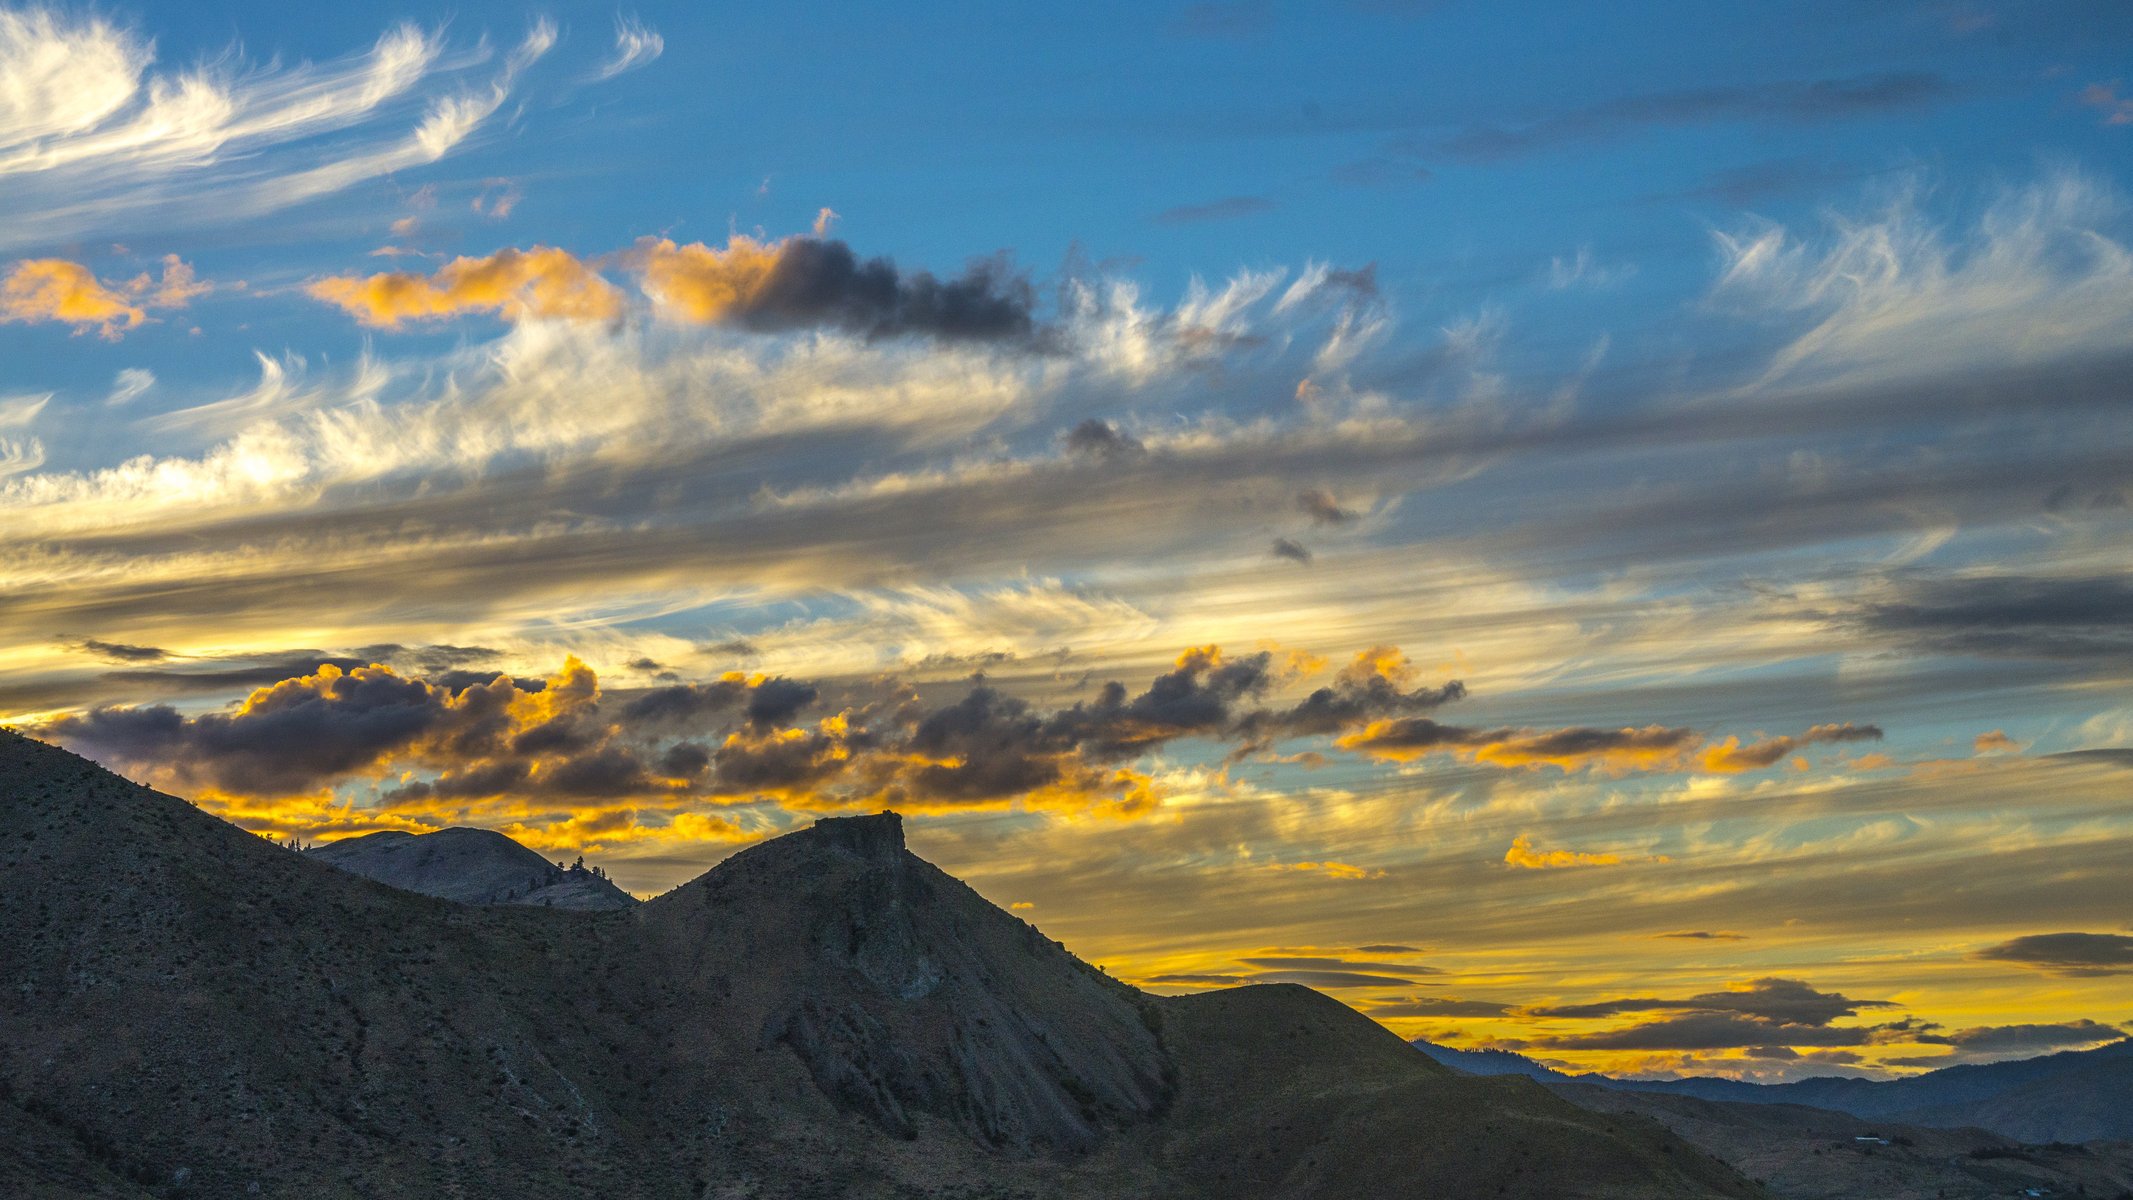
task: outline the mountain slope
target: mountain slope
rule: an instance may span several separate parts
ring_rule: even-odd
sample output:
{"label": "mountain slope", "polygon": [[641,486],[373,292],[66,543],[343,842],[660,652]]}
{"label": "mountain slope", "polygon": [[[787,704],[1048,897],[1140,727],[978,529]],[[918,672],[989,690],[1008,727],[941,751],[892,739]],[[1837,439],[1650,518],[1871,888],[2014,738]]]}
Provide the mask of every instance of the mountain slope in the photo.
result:
{"label": "mountain slope", "polygon": [[1788,1104],[1744,1104],[1657,1093],[1623,1091],[1587,1083],[1568,1083],[1557,1088],[1566,1098],[1599,1111],[1647,1116],[1767,1185],[1782,1200],[1843,1200],[1868,1196],[1886,1200],[1972,1200],[2021,1195],[2033,1187],[2049,1195],[2119,1197],[2133,1189],[2133,1145],[2118,1143],[2028,1145],[1975,1128],[1949,1129],[1929,1128]]}
{"label": "mountain slope", "polygon": [[469,904],[507,904],[587,910],[625,909],[637,902],[609,880],[581,867],[565,868],[546,859],[503,834],[487,830],[455,827],[420,835],[397,831],[385,831],[315,846],[303,852],[317,861],[408,891]]}
{"label": "mountain slope", "polygon": [[904,849],[894,816],[838,820],[750,849],[661,900],[614,912],[457,904],[388,887],[285,850],[50,747],[0,733],[0,1088],[0,1194],[12,1196],[547,1197],[1198,1197],[1235,1196],[1236,1170],[1277,1133],[1261,1196],[1446,1195],[1445,1181],[1474,1179],[1502,1196],[1711,1197],[1755,1194],[1743,1181],[1647,1122],[1589,1114],[1524,1083],[1511,1089],[1438,1071],[1371,1022],[1313,993],[1275,987],[1161,1001],[1114,982]]}
{"label": "mountain slope", "polygon": [[2103,1139],[2133,1140],[2133,1039],[2088,1050],[2062,1052],[2030,1059],[1949,1067],[1902,1079],[1880,1081],[1848,1076],[1819,1077],[1777,1085],[1708,1077],[1653,1080],[1618,1079],[1598,1074],[1567,1075],[1505,1051],[1462,1051],[1417,1039],[1413,1044],[1433,1061],[1476,1075],[1515,1074],[1554,1084],[1590,1084],[1621,1091],[1682,1096],[1724,1103],[1800,1105],[1870,1118],[1941,1128],[1975,1127],[2026,1143],[2081,1142]]}

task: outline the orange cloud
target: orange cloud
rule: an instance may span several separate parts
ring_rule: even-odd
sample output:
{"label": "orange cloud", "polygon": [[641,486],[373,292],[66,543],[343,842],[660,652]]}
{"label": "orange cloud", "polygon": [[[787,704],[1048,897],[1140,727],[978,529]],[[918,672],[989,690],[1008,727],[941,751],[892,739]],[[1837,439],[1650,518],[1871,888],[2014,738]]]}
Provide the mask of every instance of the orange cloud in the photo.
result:
{"label": "orange cloud", "polygon": [[144,272],[132,280],[114,285],[101,282],[87,266],[62,258],[19,260],[0,281],[0,321],[25,323],[56,322],[72,325],[78,334],[94,328],[106,339],[117,340],[126,331],[146,322],[148,308],[183,308],[195,297],[212,290],[212,285],[199,281],[192,267],[173,255],[164,257],[160,282]]}
{"label": "orange cloud", "polygon": [[722,251],[699,242],[681,246],[668,239],[642,238],[626,256],[627,263],[642,273],[645,290],[665,310],[699,323],[715,323],[751,306],[764,287],[792,239],[764,242],[736,233]]}
{"label": "orange cloud", "polygon": [[1702,740],[1702,735],[1690,729],[1654,725],[1614,730],[1577,727],[1549,730],[1505,729],[1485,730],[1443,725],[1424,717],[1406,717],[1373,721],[1361,730],[1338,738],[1336,745],[1383,760],[1407,762],[1438,752],[1456,753],[1477,762],[1520,767],[1553,766],[1566,772],[1589,768],[1608,771],[1674,769]]}
{"label": "orange cloud", "polygon": [[1516,837],[1504,857],[1504,862],[1514,868],[1534,870],[1558,869],[1591,866],[1617,865],[1624,861],[1620,855],[1609,853],[1591,853],[1557,850],[1543,852],[1534,850],[1528,835],[1521,834]]}
{"label": "orange cloud", "polygon": [[1798,735],[1763,739],[1743,746],[1737,737],[1728,737],[1725,742],[1705,751],[1700,762],[1704,770],[1716,773],[1736,773],[1767,768],[1794,752],[1811,744],[1880,740],[1884,733],[1876,726],[1845,723],[1817,725]]}
{"label": "orange cloud", "polygon": [[2019,752],[2023,747],[2023,743],[2017,741],[2002,730],[1995,729],[1977,736],[1974,742],[1974,749],[1977,754]]}
{"label": "orange cloud", "polygon": [[415,272],[389,272],[366,277],[336,276],[314,281],[306,289],[313,297],[342,308],[364,324],[392,329],[408,321],[443,319],[475,312],[493,312],[514,320],[528,317],[610,322],[622,315],[622,293],[585,262],[559,248],[537,246],[524,251],[508,247],[484,258],[459,257],[428,276]]}
{"label": "orange cloud", "polygon": [[1352,880],[1381,878],[1387,873],[1382,869],[1374,870],[1336,861],[1306,862],[1268,864],[1266,869],[1276,871],[1320,873],[1330,878]]}

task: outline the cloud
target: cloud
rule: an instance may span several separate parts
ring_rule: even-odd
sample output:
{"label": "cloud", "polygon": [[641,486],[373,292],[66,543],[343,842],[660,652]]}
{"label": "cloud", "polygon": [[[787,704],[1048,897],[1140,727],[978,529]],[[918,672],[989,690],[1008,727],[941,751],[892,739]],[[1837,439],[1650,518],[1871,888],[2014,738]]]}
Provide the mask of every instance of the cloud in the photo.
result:
{"label": "cloud", "polygon": [[1298,493],[1295,499],[1296,508],[1318,525],[1339,525],[1357,520],[1359,514],[1353,510],[1342,507],[1332,493],[1322,489],[1308,489]]}
{"label": "cloud", "polygon": [[1332,879],[1355,880],[1381,878],[1386,874],[1382,869],[1375,870],[1337,861],[1301,861],[1299,862],[1269,864],[1266,869],[1275,871],[1313,873],[1320,874]]}
{"label": "cloud", "polygon": [[1491,1018],[1507,1016],[1511,1011],[1510,1006],[1494,1002],[1443,997],[1427,997],[1415,996],[1371,1005],[1367,1013],[1375,1019],[1406,1017]]}
{"label": "cloud", "polygon": [[132,663],[157,662],[170,658],[170,652],[159,647],[86,639],[76,644],[80,649],[110,661]]}
{"label": "cloud", "polygon": [[1259,196],[1240,195],[1203,203],[1177,206],[1157,213],[1153,219],[1156,224],[1172,226],[1240,219],[1272,211],[1276,206],[1272,200]]}
{"label": "cloud", "polygon": [[1978,735],[1973,742],[1973,749],[1978,754],[2003,753],[2016,753],[2023,749],[2024,744],[2009,736],[2004,730],[1995,729]]}
{"label": "cloud", "polygon": [[1700,764],[1703,770],[1718,773],[1734,773],[1763,769],[1812,744],[1845,743],[1883,740],[1883,731],[1874,725],[1819,724],[1800,734],[1764,739],[1744,745],[1735,737],[1729,737],[1721,744],[1707,749],[1702,755]]}
{"label": "cloud", "polygon": [[118,407],[128,404],[142,395],[155,385],[156,377],[153,372],[143,368],[122,368],[116,373],[111,390],[104,401],[107,406]]}
{"label": "cloud", "polygon": [[646,237],[622,257],[624,262],[642,275],[644,287],[666,314],[693,322],[733,324],[763,332],[816,327],[837,328],[872,339],[919,335],[951,341],[992,342],[1027,341],[1034,332],[1034,294],[1027,281],[999,259],[974,262],[961,277],[944,281],[924,271],[902,272],[889,258],[862,260],[842,240],[798,236],[767,242],[735,234],[724,249]]}
{"label": "cloud", "polygon": [[1670,939],[1738,941],[1745,940],[1745,935],[1729,931],[1693,930],[1686,930],[1656,934],[1655,938]]}
{"label": "cloud", "polygon": [[1493,162],[1568,145],[1619,137],[1644,128],[1697,125],[1725,121],[1779,121],[1819,123],[1929,106],[1955,97],[1961,90],[1939,75],[1921,72],[1896,72],[1836,78],[1686,89],[1626,96],[1517,125],[1481,125],[1441,141],[1440,152],[1472,162]]}
{"label": "cloud", "polygon": [[2066,976],[2101,976],[2133,973],[2133,936],[2080,932],[2025,935],[1978,950],[1973,957],[1985,960],[2011,962]]}
{"label": "cloud", "polygon": [[1142,442],[1109,423],[1098,418],[1091,417],[1084,420],[1062,435],[1063,444],[1072,453],[1107,461],[1120,459],[1144,453],[1146,448]]}
{"label": "cloud", "polygon": [[0,280],[0,322],[52,322],[70,324],[78,334],[94,328],[106,339],[114,340],[148,320],[148,308],[182,309],[195,297],[211,290],[212,286],[198,281],[191,266],[172,254],[163,260],[161,280],[152,279],[145,273],[123,283],[105,284],[85,265],[59,258],[20,260]]}
{"label": "cloud", "polygon": [[405,322],[444,319],[472,312],[492,312],[513,320],[531,318],[610,322],[622,315],[622,294],[588,265],[562,249],[539,246],[524,251],[507,248],[481,258],[458,257],[429,276],[408,272],[388,272],[367,277],[339,276],[316,280],[305,287],[309,295],[341,308],[366,325],[395,329]]}
{"label": "cloud", "polygon": [[1620,855],[1611,853],[1592,853],[1557,850],[1543,852],[1534,850],[1527,835],[1521,834],[1516,837],[1502,860],[1509,866],[1522,869],[1539,870],[1595,866],[1617,865],[1624,861]]}
{"label": "cloud", "polygon": [[1890,1001],[1856,1000],[1838,993],[1823,993],[1802,980],[1779,977],[1763,977],[1727,985],[1725,991],[1701,993],[1682,998],[1632,997],[1570,1005],[1530,1006],[1521,1010],[1524,1015],[1558,1018],[1598,1018],[1636,1012],[1669,1011],[1737,1014],[1790,1025],[1825,1026],[1838,1019],[1857,1016],[1863,1009],[1895,1007]]}
{"label": "cloud", "polygon": [[[41,731],[113,765],[219,795],[260,799],[316,795],[354,782],[383,787],[388,806],[436,807],[505,797],[735,803],[767,798],[804,810],[895,807],[919,812],[1006,806],[1135,816],[1153,810],[1163,799],[1152,777],[1131,765],[1182,739],[1201,738],[1215,746],[1331,732],[1375,714],[1440,704],[1463,692],[1456,686],[1404,690],[1405,659],[1392,648],[1376,649],[1291,707],[1262,703],[1277,679],[1271,652],[1226,657],[1215,645],[1189,649],[1137,694],[1114,680],[1086,699],[1048,710],[979,681],[957,698],[926,702],[893,681],[876,681],[874,697],[826,704],[822,685],[781,676],[738,674],[605,696],[593,669],[573,657],[545,681],[465,669],[495,656],[484,647],[380,645],[355,658],[299,657],[222,670],[136,668],[106,674],[108,683],[194,693],[217,685],[255,687],[235,711],[185,715],[166,705],[102,707],[45,721]],[[1293,866],[1345,878],[1369,873],[1337,861]],[[132,662],[157,662],[146,649],[97,642],[106,656],[141,649]],[[411,662],[429,676],[402,674],[385,660]]]}
{"label": "cloud", "polygon": [[2124,215],[2124,203],[2107,185],[2067,170],[1997,196],[1961,237],[1928,218],[1920,209],[1917,187],[1899,193],[1879,212],[1864,216],[1832,215],[1822,236],[1804,236],[1769,221],[1714,235],[1722,267],[1710,301],[1767,320],[1791,316],[1807,326],[1777,352],[1753,387],[1910,377],[1926,362],[1952,374],[1965,368],[2005,370],[2042,358],[2108,354],[2123,345],[2118,334],[2133,317],[2133,252],[2107,232]]}
{"label": "cloud", "polygon": [[1278,537],[1273,540],[1270,553],[1275,557],[1293,561],[1302,565],[1309,565],[1313,557],[1311,551],[1300,543],[1287,538]]}
{"label": "cloud", "polygon": [[1479,729],[1444,725],[1426,717],[1404,717],[1373,722],[1365,728],[1338,738],[1336,745],[1380,759],[1405,763],[1440,751],[1458,753],[1475,761],[1504,766],[1533,767],[1548,765],[1567,772],[1591,768],[1606,771],[1676,769],[1703,739],[1694,729],[1651,726],[1610,730],[1575,727],[1550,730],[1512,729]]}
{"label": "cloud", "polygon": [[614,55],[593,74],[595,80],[606,80],[648,65],[662,55],[666,44],[662,36],[635,18],[617,16]]}
{"label": "cloud", "polygon": [[2133,654],[2133,580],[2114,575],[2055,577],[1996,572],[1955,575],[1914,573],[1898,576],[1884,594],[1825,617],[1831,623],[1934,652],[1987,657],[2121,661]]}
{"label": "cloud", "polygon": [[1921,1034],[1915,1040],[1923,1044],[1946,1045],[1971,1054],[2034,1053],[2074,1046],[2085,1046],[2122,1039],[2126,1033],[2114,1026],[2082,1018],[2074,1022],[1973,1027],[1951,1031],[1947,1034]]}
{"label": "cloud", "polygon": [[2102,115],[2103,123],[2112,126],[2133,125],[2133,98],[2119,96],[2117,80],[2106,83],[2094,83],[2084,88],[2079,97],[2081,103],[2098,110]]}
{"label": "cloud", "polygon": [[22,429],[32,425],[52,399],[51,393],[0,398],[0,429]]}
{"label": "cloud", "polygon": [[1846,1047],[1915,1040],[1933,1027],[1908,1019],[1879,1025],[1848,1027],[1834,1025],[1837,1019],[1857,1016],[1864,1009],[1893,1007],[1888,1001],[1856,1000],[1837,993],[1823,993],[1800,980],[1767,977],[1729,985],[1727,990],[1678,998],[1634,997],[1579,1004],[1525,1007],[1516,1011],[1522,1017],[1598,1019],[1630,1013],[1653,1012],[1675,1014],[1617,1029],[1538,1037],[1532,1044],[1554,1049],[1608,1050],[1701,1051],[1734,1048],[1797,1047]]}

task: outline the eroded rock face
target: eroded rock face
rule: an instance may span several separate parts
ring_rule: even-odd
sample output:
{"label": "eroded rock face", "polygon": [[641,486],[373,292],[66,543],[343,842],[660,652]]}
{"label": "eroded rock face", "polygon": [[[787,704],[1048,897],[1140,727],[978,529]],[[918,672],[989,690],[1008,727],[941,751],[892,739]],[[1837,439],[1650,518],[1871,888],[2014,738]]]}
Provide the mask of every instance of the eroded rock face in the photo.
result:
{"label": "eroded rock face", "polygon": [[[714,926],[752,930],[738,959],[794,980],[763,1018],[762,1043],[790,1050],[828,1099],[897,1136],[912,1136],[928,1118],[953,1124],[986,1145],[1027,1150],[1083,1150],[1104,1133],[1159,1110],[1167,1096],[1168,1063],[1142,1009],[1149,1001],[1098,972],[904,848],[900,818],[885,815],[824,819],[813,828],[745,852],[689,887],[704,889],[703,901],[674,905]],[[767,912],[762,896],[789,895],[792,903]]]}

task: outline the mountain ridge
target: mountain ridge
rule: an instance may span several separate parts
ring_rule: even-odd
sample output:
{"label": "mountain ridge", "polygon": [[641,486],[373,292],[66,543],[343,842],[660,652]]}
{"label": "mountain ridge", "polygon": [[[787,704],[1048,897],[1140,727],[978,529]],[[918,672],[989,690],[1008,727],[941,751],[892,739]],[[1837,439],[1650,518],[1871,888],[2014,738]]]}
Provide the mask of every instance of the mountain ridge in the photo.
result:
{"label": "mountain ridge", "polygon": [[1477,1075],[1515,1074],[1551,1084],[1592,1085],[1619,1091],[1657,1093],[1739,1104],[1790,1104],[1940,1128],[1972,1126],[2030,1143],[2133,1139],[2133,1105],[2099,1102],[2098,1097],[2133,1096],[2133,1037],[2092,1048],[1982,1064],[1958,1064],[1902,1079],[1876,1080],[1850,1075],[1819,1076],[1775,1085],[1697,1075],[1674,1079],[1621,1079],[1598,1073],[1572,1074],[1551,1069],[1515,1053],[1501,1050],[1466,1051],[1414,1038],[1412,1043],[1434,1062]]}
{"label": "mountain ridge", "polygon": [[[1589,1113],[1536,1088],[1506,1087],[1437,1070],[1368,1019],[1305,989],[1253,988],[1173,1000],[1148,996],[1110,978],[905,849],[895,817],[839,819],[747,849],[673,893],[625,910],[593,911],[461,904],[396,889],[291,852],[55,748],[0,733],[0,957],[14,966],[0,1000],[0,1194],[52,1197],[297,1196],[338,1200],[387,1195],[667,1198],[1219,1197],[1248,1173],[1259,1196],[1313,1198],[1378,1193],[1691,1200],[1759,1195],[1747,1180],[1646,1121]],[[1395,1146],[1392,1131],[1433,1130],[1427,1154]]]}

